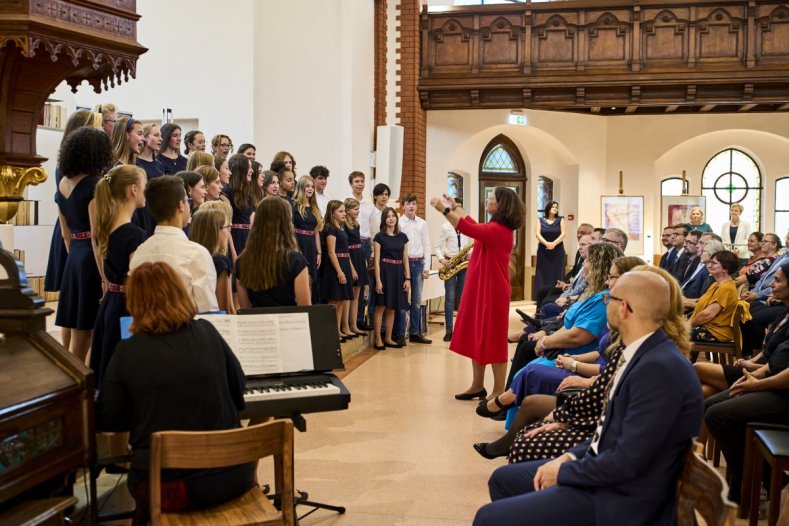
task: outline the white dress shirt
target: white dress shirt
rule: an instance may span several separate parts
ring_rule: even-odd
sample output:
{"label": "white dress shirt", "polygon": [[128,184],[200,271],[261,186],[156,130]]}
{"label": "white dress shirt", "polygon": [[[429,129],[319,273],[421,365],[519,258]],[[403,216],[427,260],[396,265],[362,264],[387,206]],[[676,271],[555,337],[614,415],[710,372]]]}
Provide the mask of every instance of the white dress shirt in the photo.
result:
{"label": "white dress shirt", "polygon": [[[615,394],[619,382],[625,371],[631,362],[635,354],[640,347],[655,331],[645,335],[626,346],[622,353],[621,363],[617,369],[611,381],[611,385],[608,391],[608,401],[612,400]],[[598,448],[604,425],[605,416],[605,412],[603,412],[597,428],[593,436],[598,438],[591,443],[590,448],[596,455],[598,452]],[[614,365],[609,363],[608,366]]]}
{"label": "white dress shirt", "polygon": [[431,247],[427,225],[425,220],[415,215],[413,219],[409,218],[404,214],[399,219],[399,225],[401,232],[405,233],[409,239],[408,246],[408,251],[409,259],[423,258],[424,270],[428,270],[430,266]]}
{"label": "white dress shirt", "polygon": [[327,208],[328,203],[332,198],[325,192],[317,192],[316,190],[315,194],[318,207],[321,213],[321,216],[325,216]]}
{"label": "white dress shirt", "polygon": [[352,194],[348,197],[356,199],[360,204],[360,208],[358,220],[360,227],[360,237],[364,239],[368,239],[372,238],[370,228],[371,224],[370,219],[375,207],[370,200],[363,196],[361,200],[358,199]]}
{"label": "white dress shirt", "polygon": [[[370,214],[369,222],[370,234],[370,239],[374,238],[376,234],[380,232],[380,224],[383,211],[374,206]],[[360,236],[361,234],[361,227],[360,229]]]}
{"label": "white dress shirt", "polygon": [[472,240],[465,235],[460,233],[449,223],[445,221],[442,225],[438,240],[435,245],[435,254],[439,261],[442,259],[450,259],[459,253],[461,248],[466,246]]}
{"label": "white dress shirt", "polygon": [[196,304],[198,312],[207,312],[219,310],[216,295],[217,278],[214,264],[211,256],[205,247],[189,240],[183,230],[175,227],[158,225],[155,229],[154,234],[137,248],[130,262],[130,272],[145,262],[164,262],[172,266],[181,277],[185,286],[192,296]]}

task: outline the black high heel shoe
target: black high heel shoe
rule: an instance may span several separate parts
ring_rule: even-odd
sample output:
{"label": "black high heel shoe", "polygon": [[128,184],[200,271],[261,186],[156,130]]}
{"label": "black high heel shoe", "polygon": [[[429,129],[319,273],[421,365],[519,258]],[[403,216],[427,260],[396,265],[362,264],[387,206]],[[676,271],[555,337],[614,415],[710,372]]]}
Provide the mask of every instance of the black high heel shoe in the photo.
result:
{"label": "black high heel shoe", "polygon": [[506,411],[515,406],[514,402],[505,406],[501,403],[499,399],[499,394],[493,400],[500,410],[494,411],[490,411],[487,406],[488,400],[482,400],[476,409],[476,413],[480,416],[490,418],[495,418],[502,414],[506,414]]}
{"label": "black high heel shoe", "polygon": [[374,344],[373,347],[373,349],[380,351],[382,351],[386,349],[386,346],[384,345],[379,346]]}
{"label": "black high heel shoe", "polygon": [[384,342],[384,346],[386,347],[393,348],[401,348],[404,346],[398,343],[391,344],[386,342]]}
{"label": "black high heel shoe", "polygon": [[501,454],[493,454],[489,453],[487,449],[488,443],[474,443],[473,447],[481,456],[487,459],[492,460],[501,457],[507,456],[507,453]]}
{"label": "black high heel shoe", "polygon": [[471,400],[479,398],[484,400],[487,395],[487,392],[485,388],[480,389],[482,390],[472,393],[464,393],[456,394],[455,397],[456,400],[463,400],[461,401]]}

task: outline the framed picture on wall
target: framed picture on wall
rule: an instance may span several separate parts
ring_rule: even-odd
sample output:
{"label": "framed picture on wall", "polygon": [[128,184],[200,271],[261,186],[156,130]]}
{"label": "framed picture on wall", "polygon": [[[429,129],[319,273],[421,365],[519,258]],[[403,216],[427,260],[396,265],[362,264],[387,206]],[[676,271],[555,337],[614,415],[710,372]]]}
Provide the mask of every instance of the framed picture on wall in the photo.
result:
{"label": "framed picture on wall", "polygon": [[682,195],[680,196],[663,196],[661,199],[661,228],[667,226],[672,226],[684,223],[691,224],[690,211],[696,207],[700,207],[706,218],[706,196],[701,196]]}
{"label": "framed picture on wall", "polygon": [[629,196],[617,195],[615,196],[601,196],[601,223],[603,228],[617,228],[628,234],[628,243],[626,251],[627,255],[639,255],[644,253],[644,196]]}

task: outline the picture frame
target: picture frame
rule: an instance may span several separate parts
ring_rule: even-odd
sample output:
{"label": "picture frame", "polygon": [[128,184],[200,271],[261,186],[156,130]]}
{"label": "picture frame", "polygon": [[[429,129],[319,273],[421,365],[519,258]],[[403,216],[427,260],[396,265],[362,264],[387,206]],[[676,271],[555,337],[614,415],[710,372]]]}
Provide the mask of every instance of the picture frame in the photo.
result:
{"label": "picture frame", "polygon": [[610,196],[601,196],[601,224],[603,228],[618,228],[628,234],[628,243],[625,251],[626,255],[642,255],[644,251],[644,196],[608,195]]}
{"label": "picture frame", "polygon": [[706,222],[706,196],[700,195],[683,195],[679,196],[661,196],[661,228],[668,226],[685,223],[690,224],[690,220],[689,213],[692,208],[698,206],[703,210]]}

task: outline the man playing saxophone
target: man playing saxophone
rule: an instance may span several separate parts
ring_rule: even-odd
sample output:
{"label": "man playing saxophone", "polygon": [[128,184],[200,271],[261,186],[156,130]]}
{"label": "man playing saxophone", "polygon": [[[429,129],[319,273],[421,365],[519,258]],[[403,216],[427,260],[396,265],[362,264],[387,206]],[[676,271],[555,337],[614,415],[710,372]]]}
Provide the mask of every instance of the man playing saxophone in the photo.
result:
{"label": "man playing saxophone", "polygon": [[[450,223],[446,222],[442,226],[438,239],[435,245],[435,253],[440,265],[442,272],[451,276],[444,281],[445,293],[445,325],[446,331],[443,341],[447,342],[451,341],[453,332],[454,314],[455,308],[460,302],[466,275],[465,264],[461,270],[453,273],[453,268],[463,261],[467,262],[470,255],[470,250],[466,250],[465,257],[458,258],[458,262],[453,260],[459,253],[463,249],[474,242],[469,238],[459,233]],[[461,199],[456,199],[457,203],[462,206]]]}

